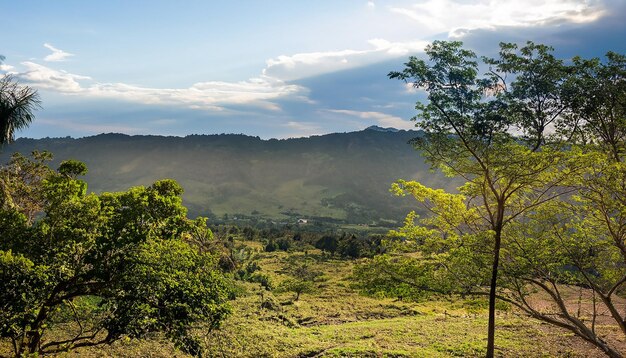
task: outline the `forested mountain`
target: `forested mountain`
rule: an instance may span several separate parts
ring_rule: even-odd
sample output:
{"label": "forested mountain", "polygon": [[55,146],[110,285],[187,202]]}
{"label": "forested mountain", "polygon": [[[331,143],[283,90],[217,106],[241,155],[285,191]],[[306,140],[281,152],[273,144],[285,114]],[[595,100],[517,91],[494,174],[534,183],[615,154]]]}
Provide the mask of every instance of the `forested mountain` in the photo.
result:
{"label": "forested mountain", "polygon": [[120,191],[132,186],[149,185],[160,178],[174,178],[186,189],[184,199],[192,217],[199,215],[219,217],[242,215],[281,220],[288,217],[323,218],[351,223],[381,223],[401,220],[408,211],[416,208],[414,199],[394,197],[389,191],[390,184],[398,178],[417,180],[431,187],[451,188],[452,184],[440,174],[433,173],[407,141],[419,135],[417,131],[399,131],[377,127],[372,127],[363,131],[283,140],[262,140],[257,137],[230,134],[214,135],[191,135],[186,137],[132,136],[117,134],[106,134],[76,139],[68,138],[20,139],[2,150],[2,163],[14,152],[28,153],[34,150],[48,150],[55,154],[55,165],[62,160],[75,159],[85,162],[89,170],[86,176],[90,191]]}

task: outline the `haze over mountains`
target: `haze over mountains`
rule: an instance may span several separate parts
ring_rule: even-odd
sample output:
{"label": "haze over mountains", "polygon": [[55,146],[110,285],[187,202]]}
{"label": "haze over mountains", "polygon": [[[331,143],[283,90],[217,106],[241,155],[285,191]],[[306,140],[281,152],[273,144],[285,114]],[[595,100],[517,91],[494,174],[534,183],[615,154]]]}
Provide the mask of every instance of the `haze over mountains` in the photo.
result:
{"label": "haze over mountains", "polygon": [[440,174],[434,173],[407,141],[419,135],[417,131],[396,130],[391,128],[371,127],[363,131],[281,140],[262,140],[257,137],[231,134],[211,135],[191,135],[186,137],[132,136],[117,134],[105,134],[77,139],[69,138],[19,139],[1,152],[1,159],[4,164],[13,152],[29,153],[35,150],[48,150],[55,154],[55,165],[65,159],[76,159],[86,163],[89,171],[85,178],[91,191],[121,191],[133,186],[146,185],[163,178],[176,179],[185,188],[184,201],[192,218],[198,215],[216,217],[241,215],[280,220],[291,218],[327,219],[352,224],[376,224],[398,222],[411,210],[418,209],[413,198],[397,198],[389,192],[389,186],[397,179],[414,179],[433,187],[451,188],[451,182]]}

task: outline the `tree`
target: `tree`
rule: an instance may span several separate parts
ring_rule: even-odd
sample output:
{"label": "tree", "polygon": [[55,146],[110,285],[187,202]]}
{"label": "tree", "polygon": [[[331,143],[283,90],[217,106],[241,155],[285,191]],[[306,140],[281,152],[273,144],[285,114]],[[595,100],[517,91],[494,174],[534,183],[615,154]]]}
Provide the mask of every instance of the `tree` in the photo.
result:
{"label": "tree", "polygon": [[[609,52],[605,60],[573,58],[574,67],[569,90],[574,94],[571,113],[558,125],[559,133],[568,144],[569,153],[579,158],[585,170],[574,174],[569,184],[575,191],[574,195],[544,206],[510,228],[508,235],[514,243],[507,252],[504,269],[509,289],[505,298],[533,317],[566,329],[598,347],[610,357],[621,357],[624,347],[620,347],[619,340],[602,329],[608,321],[597,324],[603,314],[616,324],[622,337],[626,337],[626,316],[620,308],[620,299],[626,295],[626,246],[626,168],[624,161],[626,142],[626,56]],[[552,309],[537,306],[529,297],[534,290],[542,291],[553,302]],[[580,288],[578,308],[570,303],[564,293],[573,286]],[[592,303],[589,309],[581,308],[580,301],[584,298]]]}
{"label": "tree", "polygon": [[330,255],[334,255],[338,248],[338,240],[335,236],[329,235],[324,235],[319,239],[315,242],[314,246],[319,249],[326,252],[330,253]]}
{"label": "tree", "polygon": [[281,283],[281,286],[284,290],[295,293],[294,301],[298,301],[301,294],[304,293],[309,293],[313,292],[314,287],[313,285],[313,281],[303,279],[295,278],[290,278]]}
{"label": "tree", "polygon": [[[550,47],[530,43],[520,48],[513,44],[501,44],[499,59],[482,59],[490,69],[485,76],[479,78],[476,56],[458,43],[436,42],[426,50],[431,62],[411,58],[404,72],[392,72],[389,76],[410,82],[428,93],[428,104],[417,103],[419,125],[426,134],[414,141],[432,163],[451,175],[460,177],[466,181],[457,195],[429,188],[416,182],[398,181],[392,188],[397,195],[413,195],[433,215],[420,220],[415,213],[409,213],[404,227],[389,236],[402,237],[419,246],[419,256],[381,256],[360,266],[356,271],[364,289],[370,293],[387,292],[417,297],[425,292],[489,295],[488,357],[494,354],[495,308],[496,299],[512,304],[535,318],[570,331],[599,348],[610,357],[622,357],[618,341],[595,323],[601,311],[606,312],[626,336],[626,319],[617,306],[625,294],[626,268],[626,169],[623,165],[626,145],[626,56],[609,52],[605,61],[575,57],[569,66],[554,57]],[[541,291],[552,304],[552,309],[536,305],[531,297]],[[577,287],[579,291],[577,311],[568,294]],[[593,302],[589,310],[582,306],[583,296]]]}
{"label": "tree", "polygon": [[[51,354],[88,346],[110,343],[123,337],[140,338],[151,332],[164,332],[178,347],[192,354],[200,354],[201,346],[190,332],[200,321],[211,329],[218,326],[229,310],[226,302],[229,291],[222,274],[217,268],[217,257],[194,245],[198,235],[205,237],[206,226],[187,219],[181,197],[182,189],[174,180],[161,180],[148,187],[136,187],[121,193],[86,194],[86,183],[76,178],[87,170],[84,164],[74,161],[64,161],[56,171],[46,165],[51,156],[37,152],[32,160],[16,154],[9,164],[1,168],[0,217],[0,307],[0,337],[11,339],[16,357],[28,354]],[[66,337],[49,337],[49,329],[60,324],[69,328],[62,330]]]}
{"label": "tree", "polygon": [[[499,59],[483,59],[491,67],[485,76],[480,76],[477,56],[471,51],[462,48],[462,43],[436,41],[425,49],[429,62],[411,56],[403,72],[390,72],[389,77],[403,80],[428,93],[428,103],[417,102],[417,124],[424,132],[423,136],[414,140],[414,144],[433,165],[442,169],[446,174],[463,178],[467,182],[460,190],[461,196],[446,197],[442,191],[434,190],[415,182],[398,181],[393,188],[397,195],[411,194],[437,216],[432,220],[440,236],[446,240],[477,241],[492,247],[488,254],[491,268],[489,283],[489,312],[487,356],[494,356],[495,315],[502,242],[505,229],[519,217],[547,201],[563,195],[561,187],[568,175],[563,174],[576,168],[560,150],[546,145],[546,129],[565,115],[568,102],[565,89],[568,82],[568,67],[553,57],[549,47],[530,43],[520,49],[515,44],[501,44]],[[445,206],[452,202],[458,203],[458,212],[450,212]],[[525,135],[519,138],[512,135],[512,131],[520,131]]]}
{"label": "tree", "polygon": [[571,80],[570,90],[574,95],[575,100],[572,104],[573,111],[566,121],[559,123],[558,129],[562,136],[569,142],[573,142],[591,149],[610,154],[610,161],[622,162],[626,149],[626,55],[608,51],[605,62],[597,58],[589,60],[578,57],[573,58],[575,73]]}
{"label": "tree", "polygon": [[[12,142],[16,131],[26,128],[34,120],[34,111],[40,108],[40,99],[37,91],[30,87],[20,85],[14,77],[9,74],[5,74],[0,79],[0,145]],[[0,64],[5,58],[0,56]]]}
{"label": "tree", "polygon": [[337,242],[337,247],[336,251],[343,257],[347,257],[355,259],[365,257],[371,256],[373,254],[372,249],[372,243],[370,239],[362,237],[358,237],[354,234],[343,233]]}
{"label": "tree", "polygon": [[321,273],[312,269],[307,261],[301,263],[292,261],[287,270],[290,276],[291,277],[281,283],[282,289],[295,293],[296,295],[294,299],[297,301],[302,293],[310,293],[314,291],[314,280],[321,275]]}
{"label": "tree", "polygon": [[19,208],[20,213],[24,215],[29,223],[32,223],[36,216],[42,211],[45,200],[44,195],[44,180],[51,174],[52,170],[45,164],[52,159],[51,153],[44,151],[42,152],[36,151],[32,153],[32,159],[27,158],[19,154],[13,155],[9,165],[0,170],[0,208],[4,211],[11,211]]}

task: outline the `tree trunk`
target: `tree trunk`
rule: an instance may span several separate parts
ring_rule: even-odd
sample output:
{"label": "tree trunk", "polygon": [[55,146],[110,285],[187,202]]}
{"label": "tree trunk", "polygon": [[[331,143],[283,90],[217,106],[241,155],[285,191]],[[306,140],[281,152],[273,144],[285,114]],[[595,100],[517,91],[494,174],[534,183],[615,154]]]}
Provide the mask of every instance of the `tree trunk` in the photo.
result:
{"label": "tree trunk", "polygon": [[488,337],[486,357],[490,358],[494,357],[495,339],[495,312],[497,280],[499,261],[499,254],[501,243],[501,235],[502,229],[498,228],[495,233],[494,256],[489,296],[489,310],[488,333]]}
{"label": "tree trunk", "polygon": [[47,309],[44,305],[43,307],[41,307],[37,316],[33,323],[32,322],[30,331],[26,332],[26,347],[29,355],[33,355],[39,352],[40,345],[43,332],[42,326],[47,317],[48,313]]}
{"label": "tree trunk", "polygon": [[39,352],[39,346],[41,338],[41,333],[37,330],[30,332],[27,337],[28,340],[27,347],[29,355],[33,355]]}

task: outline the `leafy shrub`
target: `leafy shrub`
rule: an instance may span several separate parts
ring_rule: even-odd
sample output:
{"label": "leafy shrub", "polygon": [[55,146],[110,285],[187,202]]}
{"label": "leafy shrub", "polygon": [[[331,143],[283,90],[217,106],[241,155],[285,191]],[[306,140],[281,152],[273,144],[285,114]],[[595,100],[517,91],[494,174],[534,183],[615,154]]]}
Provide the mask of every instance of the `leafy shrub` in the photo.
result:
{"label": "leafy shrub", "polygon": [[279,247],[275,240],[271,239],[265,244],[264,249],[267,252],[273,252],[278,250],[279,248]]}

